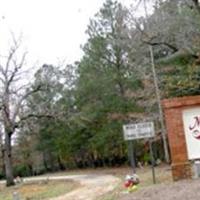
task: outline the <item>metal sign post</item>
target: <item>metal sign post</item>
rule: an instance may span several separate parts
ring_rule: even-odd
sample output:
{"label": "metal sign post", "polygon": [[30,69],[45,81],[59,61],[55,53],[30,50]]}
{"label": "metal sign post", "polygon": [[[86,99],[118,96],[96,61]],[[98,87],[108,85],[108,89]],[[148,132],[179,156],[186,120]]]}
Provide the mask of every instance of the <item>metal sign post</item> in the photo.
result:
{"label": "metal sign post", "polygon": [[150,154],[151,159],[152,171],[153,183],[156,184],[155,171],[155,170],[154,166],[155,162],[153,154],[152,144],[152,140],[150,138],[149,142]]}
{"label": "metal sign post", "polygon": [[133,173],[136,173],[136,165],[134,155],[134,146],[133,141],[128,141],[128,147],[130,162],[131,166],[133,170]]}
{"label": "metal sign post", "polygon": [[[146,123],[131,124],[123,125],[124,138],[127,142],[128,140],[129,149],[129,153],[131,165],[133,169],[133,173],[135,173],[136,172],[135,167],[136,169],[136,165],[134,157],[133,144],[133,140],[140,139],[149,138],[153,138],[155,135],[154,125],[153,122],[144,122]],[[156,182],[154,164],[155,164],[152,147],[152,142],[150,139],[149,144],[151,160],[152,170],[153,183],[155,184]]]}

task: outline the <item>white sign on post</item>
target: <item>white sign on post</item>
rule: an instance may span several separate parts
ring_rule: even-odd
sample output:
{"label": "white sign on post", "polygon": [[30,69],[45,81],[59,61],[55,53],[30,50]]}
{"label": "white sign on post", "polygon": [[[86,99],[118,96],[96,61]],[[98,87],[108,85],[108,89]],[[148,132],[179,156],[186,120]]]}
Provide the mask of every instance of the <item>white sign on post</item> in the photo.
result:
{"label": "white sign on post", "polygon": [[188,157],[189,160],[196,159],[200,159],[200,107],[195,107],[197,108],[192,108],[183,110],[183,120],[185,136],[187,149]]}
{"label": "white sign on post", "polygon": [[154,126],[153,122],[147,122],[143,123],[131,124],[123,125],[124,139],[127,140],[133,140],[137,139],[150,138],[155,136]]}

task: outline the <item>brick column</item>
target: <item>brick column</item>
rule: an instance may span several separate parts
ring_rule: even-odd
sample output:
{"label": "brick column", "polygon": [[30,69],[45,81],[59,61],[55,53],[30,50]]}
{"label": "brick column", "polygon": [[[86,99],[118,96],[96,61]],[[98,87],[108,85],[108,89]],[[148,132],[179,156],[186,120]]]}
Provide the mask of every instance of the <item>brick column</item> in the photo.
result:
{"label": "brick column", "polygon": [[182,112],[184,109],[189,108],[200,106],[200,96],[189,96],[187,97],[183,97],[170,99],[166,99],[162,101],[162,106],[163,104],[165,118],[167,133],[169,144],[172,162],[172,173],[174,181],[191,178],[192,174],[191,173],[191,168],[190,163],[188,160],[185,137]]}

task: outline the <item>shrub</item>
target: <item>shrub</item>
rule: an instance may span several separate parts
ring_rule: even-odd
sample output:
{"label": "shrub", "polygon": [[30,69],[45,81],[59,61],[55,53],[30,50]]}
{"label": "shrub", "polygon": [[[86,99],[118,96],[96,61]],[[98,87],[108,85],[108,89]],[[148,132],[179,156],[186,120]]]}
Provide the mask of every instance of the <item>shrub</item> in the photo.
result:
{"label": "shrub", "polygon": [[32,173],[28,167],[29,166],[23,165],[17,165],[14,169],[14,174],[15,178],[17,176],[23,177],[27,176],[31,176],[32,174],[30,173]]}
{"label": "shrub", "polygon": [[1,170],[0,173],[0,179],[5,179],[5,175]]}

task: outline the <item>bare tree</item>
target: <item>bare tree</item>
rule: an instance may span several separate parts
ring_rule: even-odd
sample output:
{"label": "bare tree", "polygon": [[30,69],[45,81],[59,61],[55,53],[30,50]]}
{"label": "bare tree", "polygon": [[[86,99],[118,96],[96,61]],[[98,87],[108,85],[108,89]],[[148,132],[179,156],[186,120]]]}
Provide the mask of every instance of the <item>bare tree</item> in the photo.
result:
{"label": "bare tree", "polygon": [[25,67],[25,63],[27,52],[21,53],[21,38],[17,39],[12,35],[12,39],[13,43],[9,49],[7,56],[2,56],[0,66],[0,122],[2,127],[3,139],[3,148],[2,152],[4,152],[3,156],[5,167],[6,178],[7,182],[7,186],[15,185],[14,184],[13,170],[12,163],[12,137],[16,130],[24,119],[27,119],[27,116],[22,119],[19,114],[21,110],[24,106],[24,102],[29,95],[33,93],[38,91],[40,89],[39,85],[37,88],[30,89],[28,84],[23,81],[25,75],[26,75],[24,67]]}
{"label": "bare tree", "polygon": [[0,125],[0,145],[1,159],[2,160],[0,164],[1,164],[1,169],[3,173],[5,173],[5,169],[4,158],[3,160],[4,156],[4,152],[3,139],[3,135],[2,128]]}

